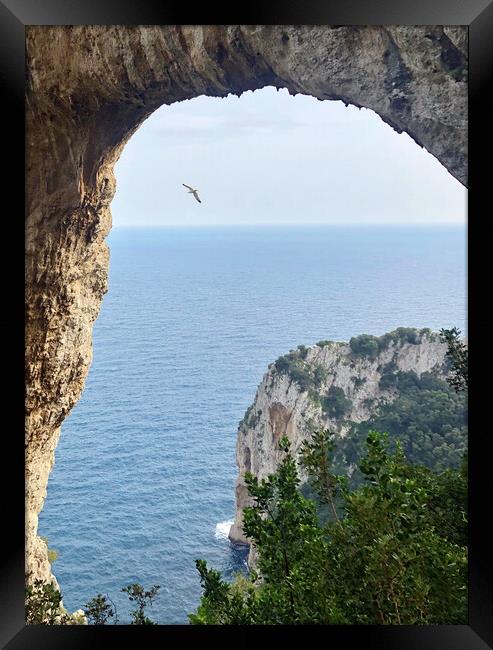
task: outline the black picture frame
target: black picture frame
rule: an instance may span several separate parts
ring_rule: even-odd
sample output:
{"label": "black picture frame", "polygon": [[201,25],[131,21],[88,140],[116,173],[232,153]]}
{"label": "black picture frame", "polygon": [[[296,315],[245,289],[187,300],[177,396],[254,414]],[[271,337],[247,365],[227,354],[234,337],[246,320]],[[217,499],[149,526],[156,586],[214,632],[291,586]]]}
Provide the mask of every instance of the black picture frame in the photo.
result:
{"label": "black picture frame", "polygon": [[[492,324],[483,305],[490,297],[478,288],[480,278],[487,277],[485,247],[486,225],[491,212],[486,195],[490,186],[488,154],[491,150],[490,105],[487,101],[488,90],[492,87],[493,53],[493,3],[489,0],[423,0],[339,1],[272,2],[265,6],[249,3],[243,7],[233,5],[220,11],[217,4],[208,3],[186,13],[183,3],[140,0],[3,0],[0,4],[0,79],[3,86],[5,136],[9,137],[6,186],[15,206],[4,213],[4,218],[14,230],[12,241],[18,242],[18,255],[5,273],[5,288],[11,291],[9,313],[23,314],[22,291],[10,277],[23,278],[24,233],[22,222],[25,165],[24,146],[24,29],[26,25],[131,24],[341,24],[368,25],[391,24],[414,25],[422,24],[469,25],[469,105],[468,280],[468,339],[471,364],[470,379],[469,491],[470,520],[469,533],[469,626],[327,626],[318,630],[311,627],[216,628],[189,626],[150,626],[143,629],[130,626],[95,627],[91,626],[26,626],[24,620],[24,550],[23,483],[24,449],[16,417],[13,426],[4,427],[4,465],[10,467],[4,487],[4,527],[0,600],[0,643],[9,650],[47,648],[109,648],[125,641],[140,647],[184,641],[202,645],[234,644],[235,648],[289,641],[299,643],[322,631],[323,645],[336,644],[383,649],[479,650],[493,647],[493,610],[490,550],[493,545],[486,531],[492,491],[492,473],[489,468],[492,443],[486,420],[481,424],[481,404],[488,403],[488,382],[480,379],[482,371],[492,373],[491,353],[487,346]],[[8,410],[21,414],[23,409],[23,375],[20,365],[24,349],[22,327],[16,322],[6,340],[15,360],[8,377],[14,395]]]}

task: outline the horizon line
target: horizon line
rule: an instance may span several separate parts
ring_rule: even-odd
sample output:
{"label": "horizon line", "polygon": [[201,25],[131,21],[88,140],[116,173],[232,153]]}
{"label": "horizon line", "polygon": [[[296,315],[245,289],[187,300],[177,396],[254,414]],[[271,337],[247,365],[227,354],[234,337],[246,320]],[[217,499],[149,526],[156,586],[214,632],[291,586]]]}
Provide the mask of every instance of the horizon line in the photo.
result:
{"label": "horizon line", "polygon": [[451,221],[434,222],[418,221],[397,223],[395,222],[342,222],[320,223],[314,222],[308,223],[292,222],[267,222],[239,223],[194,223],[190,224],[182,223],[178,223],[158,224],[154,223],[128,224],[113,224],[111,229],[124,229],[147,228],[165,229],[170,228],[243,228],[256,227],[254,228],[271,227],[345,227],[380,227],[384,226],[391,227],[408,227],[412,226],[421,227],[467,227],[467,219],[463,222]]}

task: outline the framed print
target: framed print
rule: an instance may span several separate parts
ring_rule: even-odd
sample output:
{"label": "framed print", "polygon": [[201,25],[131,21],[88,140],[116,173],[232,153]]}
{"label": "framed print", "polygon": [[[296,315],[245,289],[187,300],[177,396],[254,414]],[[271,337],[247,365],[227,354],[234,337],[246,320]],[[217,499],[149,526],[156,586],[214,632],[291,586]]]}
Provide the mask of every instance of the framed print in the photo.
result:
{"label": "framed print", "polygon": [[[480,365],[487,371],[489,325],[478,280],[484,277],[485,169],[479,161],[489,144],[486,92],[491,86],[493,10],[491,2],[416,4],[317,3],[183,14],[181,7],[129,2],[69,3],[2,0],[2,71],[7,113],[9,195],[16,189],[26,220],[11,219],[15,241],[23,242],[25,337],[16,328],[8,348],[24,349],[25,373],[12,388],[24,389],[25,443],[7,433],[9,478],[5,489],[8,526],[1,595],[2,642],[6,648],[107,646],[130,634],[139,644],[181,639],[214,644],[224,638],[239,645],[322,632],[328,641],[380,648],[493,648],[490,542],[485,532],[491,481],[487,466],[490,440],[481,417]],[[10,284],[11,266],[6,277],[18,310],[23,290]],[[468,365],[474,394],[468,400]]]}

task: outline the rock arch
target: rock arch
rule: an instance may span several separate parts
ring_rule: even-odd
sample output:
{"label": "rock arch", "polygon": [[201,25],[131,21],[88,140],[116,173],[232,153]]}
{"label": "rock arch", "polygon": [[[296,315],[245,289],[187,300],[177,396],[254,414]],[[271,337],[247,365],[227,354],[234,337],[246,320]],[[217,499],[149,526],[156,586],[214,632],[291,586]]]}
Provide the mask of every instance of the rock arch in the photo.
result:
{"label": "rock arch", "polygon": [[51,579],[45,544],[37,536],[38,514],[42,507],[61,424],[81,394],[92,355],[92,326],[107,288],[108,251],[104,240],[111,227],[110,203],[116,188],[112,169],[124,145],[142,122],[159,106],[202,95],[223,96],[271,85],[325,100],[337,100],[374,110],[398,132],[404,131],[436,157],[456,178],[466,185],[467,163],[467,27],[430,26],[82,26],[34,26],[26,28],[27,64],[26,132],[26,572],[29,578]]}

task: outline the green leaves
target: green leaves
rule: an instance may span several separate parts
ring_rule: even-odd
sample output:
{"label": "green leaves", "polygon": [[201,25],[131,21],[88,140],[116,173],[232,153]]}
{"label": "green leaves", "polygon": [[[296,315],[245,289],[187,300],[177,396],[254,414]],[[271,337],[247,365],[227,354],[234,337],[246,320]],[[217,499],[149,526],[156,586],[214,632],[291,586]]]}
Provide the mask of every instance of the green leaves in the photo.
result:
{"label": "green leaves", "polygon": [[467,552],[465,539],[467,482],[465,466],[461,472],[453,470],[437,474],[424,467],[409,465],[399,445],[390,453],[388,436],[372,431],[366,439],[366,453],[359,463],[365,482],[361,487],[350,492],[345,481],[331,470],[336,447],[333,434],[327,430],[315,433],[302,447],[300,462],[308,473],[317,502],[333,505],[333,518],[324,524],[317,522],[316,503],[302,496],[296,464],[290,453],[288,439],[282,439],[279,446],[284,455],[277,472],[261,480],[249,474],[244,478],[254,505],[244,510],[244,532],[254,545],[257,554],[256,569],[259,575],[237,578],[231,583],[224,582],[218,572],[197,561],[203,592],[200,607],[188,617],[193,624],[457,624],[467,621],[467,590],[466,586]]}
{"label": "green leaves", "polygon": [[452,365],[454,374],[449,381],[450,385],[458,392],[467,391],[468,385],[468,350],[467,345],[460,340],[460,331],[456,327],[449,329],[440,329],[440,337],[443,342],[447,343],[448,348],[447,355]]}
{"label": "green leaves", "polygon": [[105,595],[99,594],[89,601],[84,608],[84,613],[88,620],[89,624],[100,625],[108,624],[110,618],[114,619],[113,624],[117,624],[118,620],[116,612],[116,607],[112,601]]}
{"label": "green leaves", "polygon": [[160,587],[159,585],[155,585],[148,590],[145,590],[143,586],[138,583],[134,583],[122,588],[122,591],[128,594],[130,601],[136,603],[137,607],[134,611],[131,612],[132,620],[132,625],[155,625],[145,614],[145,608],[149,605],[151,605],[154,598],[155,598]]}
{"label": "green leaves", "polygon": [[36,580],[33,584],[28,585],[25,590],[25,600],[26,624],[41,624],[46,625],[67,624],[70,619],[61,606],[62,597],[61,592],[50,583],[46,583],[40,580]]}
{"label": "green leaves", "polygon": [[[467,408],[465,395],[454,390],[446,382],[425,372],[419,378],[412,372],[397,372],[392,375],[395,381],[394,387],[398,395],[391,403],[381,403],[369,420],[358,424],[353,423],[351,432],[342,442],[336,458],[337,466],[342,468],[364,454],[367,434],[373,430],[388,432],[390,446],[399,440],[402,445],[402,450],[409,462],[422,464],[438,470],[450,467],[457,468],[467,447]],[[356,476],[360,477],[355,473],[352,477],[352,484],[356,484]]]}

